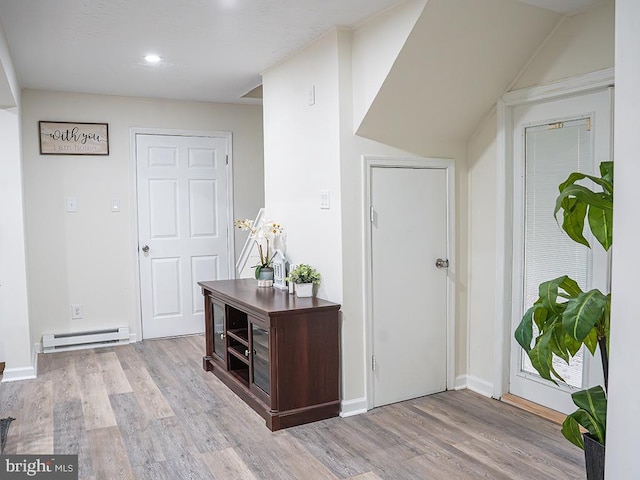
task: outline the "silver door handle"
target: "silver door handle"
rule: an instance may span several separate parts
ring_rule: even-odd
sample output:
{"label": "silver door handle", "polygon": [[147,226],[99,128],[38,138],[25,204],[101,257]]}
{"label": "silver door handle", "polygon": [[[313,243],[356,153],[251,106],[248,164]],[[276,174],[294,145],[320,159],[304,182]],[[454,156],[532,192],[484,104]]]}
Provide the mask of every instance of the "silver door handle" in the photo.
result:
{"label": "silver door handle", "polygon": [[144,253],[148,253],[149,251],[149,247],[148,245],[144,245],[143,247],[142,245],[142,250]]}
{"label": "silver door handle", "polygon": [[449,267],[449,263],[448,259],[444,259],[438,258],[435,263],[435,266],[440,269],[444,269]]}

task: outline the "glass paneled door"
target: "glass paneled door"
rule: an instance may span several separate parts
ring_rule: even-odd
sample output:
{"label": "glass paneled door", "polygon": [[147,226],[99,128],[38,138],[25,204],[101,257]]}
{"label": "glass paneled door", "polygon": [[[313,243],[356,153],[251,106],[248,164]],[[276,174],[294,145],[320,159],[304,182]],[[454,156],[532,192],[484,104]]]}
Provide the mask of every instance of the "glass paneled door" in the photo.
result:
{"label": "glass paneled door", "polygon": [[252,324],[253,360],[253,376],[252,383],[259,387],[263,391],[270,396],[270,373],[269,350],[269,331],[255,324]]}
{"label": "glass paneled door", "polygon": [[[538,298],[538,288],[541,283],[566,274],[577,282],[583,290],[594,288],[608,290],[608,256],[595,242],[591,242],[595,248],[590,249],[571,240],[561,228],[562,214],[556,219],[553,214],[559,185],[574,171],[596,174],[600,162],[610,159],[610,94],[608,90],[556,101],[518,107],[514,109],[514,201],[513,330],[517,326],[524,313]],[[531,364],[529,357],[512,338],[512,349],[510,375],[510,393],[565,413],[576,410],[569,396],[573,391],[602,383],[599,359],[593,359],[588,351],[579,351],[569,364],[558,358],[554,361],[554,368],[567,382],[556,385],[541,378]]]}

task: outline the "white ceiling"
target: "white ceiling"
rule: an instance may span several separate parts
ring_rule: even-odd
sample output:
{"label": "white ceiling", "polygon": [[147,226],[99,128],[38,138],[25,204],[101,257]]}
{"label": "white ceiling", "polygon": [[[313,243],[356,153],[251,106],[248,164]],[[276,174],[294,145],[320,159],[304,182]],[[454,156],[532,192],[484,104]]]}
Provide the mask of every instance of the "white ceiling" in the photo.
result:
{"label": "white ceiling", "polygon": [[[277,63],[335,26],[354,26],[383,10],[398,4],[403,0],[0,0],[0,17],[22,87],[48,90],[221,102],[256,103],[261,100],[239,98],[261,83],[260,73]],[[593,3],[597,0],[520,0],[563,12]],[[147,66],[142,57],[149,53],[156,53],[164,59],[159,65]]]}

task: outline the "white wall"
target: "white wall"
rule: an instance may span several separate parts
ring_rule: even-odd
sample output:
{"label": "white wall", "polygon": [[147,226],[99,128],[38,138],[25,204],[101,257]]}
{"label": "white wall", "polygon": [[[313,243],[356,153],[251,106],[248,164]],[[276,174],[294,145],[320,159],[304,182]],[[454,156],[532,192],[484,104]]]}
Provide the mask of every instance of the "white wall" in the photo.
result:
{"label": "white wall", "polygon": [[566,18],[553,34],[547,40],[546,44],[530,62],[515,84],[513,89],[543,84],[569,77],[613,67],[614,47],[614,0],[605,0],[604,3],[575,15]]}
{"label": "white wall", "polygon": [[[342,257],[339,129],[337,31],[325,35],[296,55],[263,74],[265,157],[265,204],[267,217],[283,224],[287,235],[287,253],[291,263],[308,263],[320,271],[322,279],[318,295],[335,302],[342,303],[342,278],[341,273]],[[330,194],[330,210],[320,210],[320,190],[328,190]],[[315,86],[315,105],[308,105],[309,90]]]}
{"label": "white wall", "polygon": [[[262,118],[260,106],[215,104],[24,90],[23,95],[22,133],[25,185],[29,282],[32,342],[39,342],[43,333],[60,333],[88,329],[129,326],[132,332],[137,332],[137,309],[134,282],[136,252],[134,246],[136,235],[132,220],[132,161],[130,153],[130,127],[145,127],[207,131],[229,131],[233,133],[235,217],[253,217],[263,202]],[[43,156],[38,153],[38,120],[49,120],[109,123],[110,155],[105,157],[93,156]],[[82,304],[84,319],[70,320],[70,304]],[[66,197],[78,197],[78,213],[65,213]],[[121,199],[121,213],[112,213],[110,204],[112,198]],[[242,244],[239,238],[235,249],[239,254]]]}
{"label": "white wall", "polygon": [[[495,316],[493,301],[496,289],[495,264],[490,265],[488,261],[503,253],[495,251],[496,239],[495,223],[496,201],[495,173],[496,169],[496,139],[497,131],[495,114],[491,114],[479,126],[475,134],[469,141],[469,207],[471,211],[469,227],[469,311],[469,373],[476,380],[490,388],[493,383],[493,367],[495,344],[494,322]],[[518,87],[542,82],[547,83],[613,66],[613,26],[611,20],[613,9],[613,2],[607,2],[602,5],[565,19],[528,64],[515,83]],[[584,37],[594,36],[604,48],[592,49],[583,46]]]}
{"label": "white wall", "polygon": [[493,329],[495,313],[496,227],[496,161],[497,155],[496,134],[496,115],[494,111],[483,123],[469,143],[468,171],[469,191],[468,207],[469,211],[468,231],[471,239],[469,243],[468,321],[469,355],[468,374],[472,382],[479,383],[483,382],[491,383],[493,367]]}
{"label": "white wall", "polygon": [[0,361],[7,362],[3,380],[11,380],[32,377],[35,373],[32,363],[32,354],[29,327],[29,318],[25,254],[25,240],[23,210],[23,192],[22,171],[20,157],[20,124],[18,112],[11,110],[0,110],[0,224],[2,228],[0,232]]}
{"label": "white wall", "polygon": [[640,378],[635,371],[640,333],[640,324],[635,306],[638,296],[638,273],[640,269],[640,251],[637,246],[640,235],[640,220],[638,216],[640,167],[638,160],[638,133],[640,129],[640,92],[638,88],[640,80],[640,3],[636,0],[616,0],[616,40],[615,153],[615,194],[614,215],[615,221],[612,275],[612,319],[611,323],[609,396],[606,455],[606,478],[610,480],[640,478],[640,464],[638,460],[637,433],[640,428]]}
{"label": "white wall", "polygon": [[20,88],[2,26],[0,26],[0,102],[4,105],[13,105],[19,108],[0,109],[0,300],[0,362],[6,363],[3,381],[32,377],[35,373],[31,349],[26,272],[23,189],[23,175],[21,161],[20,138]]}

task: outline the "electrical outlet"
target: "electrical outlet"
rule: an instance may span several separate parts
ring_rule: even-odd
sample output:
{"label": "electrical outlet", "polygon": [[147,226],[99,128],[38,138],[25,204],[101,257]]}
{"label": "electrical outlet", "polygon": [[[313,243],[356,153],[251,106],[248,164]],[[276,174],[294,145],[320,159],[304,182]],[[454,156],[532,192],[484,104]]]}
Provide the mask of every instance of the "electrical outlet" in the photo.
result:
{"label": "electrical outlet", "polygon": [[80,304],[72,304],[71,307],[72,319],[82,319],[82,305]]}

